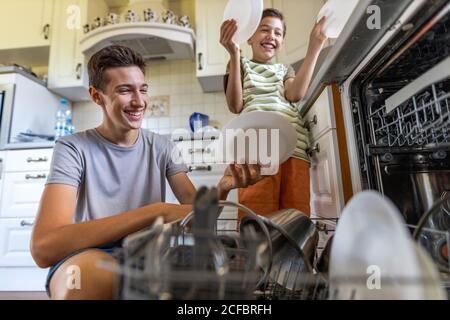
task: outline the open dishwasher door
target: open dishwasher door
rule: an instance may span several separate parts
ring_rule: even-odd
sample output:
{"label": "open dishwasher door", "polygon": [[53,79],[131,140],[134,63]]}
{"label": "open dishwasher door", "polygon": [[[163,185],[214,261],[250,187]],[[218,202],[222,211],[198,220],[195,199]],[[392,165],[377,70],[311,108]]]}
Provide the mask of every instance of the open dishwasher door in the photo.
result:
{"label": "open dishwasher door", "polygon": [[383,37],[341,86],[341,92],[350,160],[353,188],[355,192],[365,189],[376,189],[390,198],[398,206],[408,224],[417,224],[422,214],[430,208],[446,192],[450,190],[450,22],[450,4],[446,1],[411,1],[398,18],[398,23],[385,33]]}

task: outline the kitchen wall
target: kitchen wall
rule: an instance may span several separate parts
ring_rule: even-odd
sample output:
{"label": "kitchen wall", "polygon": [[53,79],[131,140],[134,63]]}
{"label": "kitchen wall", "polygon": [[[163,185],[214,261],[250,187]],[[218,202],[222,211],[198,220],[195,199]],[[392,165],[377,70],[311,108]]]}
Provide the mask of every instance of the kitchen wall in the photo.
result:
{"label": "kitchen wall", "polygon": [[[170,99],[170,109],[168,117],[151,117],[145,119],[142,126],[158,133],[164,134],[168,134],[177,128],[189,128],[189,116],[194,112],[200,112],[209,115],[212,123],[220,128],[235,116],[229,112],[226,103],[224,92],[210,93],[203,93],[196,77],[195,70],[195,62],[190,60],[179,60],[177,61],[154,61],[147,63],[146,77],[150,87],[149,94],[152,96],[169,95]],[[100,125],[102,118],[101,108],[93,103],[86,103],[75,103],[73,107],[73,120],[77,131],[82,131]]]}

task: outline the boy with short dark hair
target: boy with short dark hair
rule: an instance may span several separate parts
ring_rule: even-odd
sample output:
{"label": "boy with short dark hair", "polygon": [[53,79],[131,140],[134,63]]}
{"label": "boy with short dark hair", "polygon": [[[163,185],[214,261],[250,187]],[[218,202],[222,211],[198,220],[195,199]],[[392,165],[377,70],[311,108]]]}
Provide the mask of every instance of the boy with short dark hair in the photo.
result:
{"label": "boy with short dark hair", "polygon": [[[59,139],[55,145],[50,173],[42,197],[32,236],[31,251],[33,258],[40,267],[50,267],[46,287],[51,299],[113,299],[115,275],[111,271],[97,267],[100,259],[115,265],[116,261],[110,254],[115,247],[120,246],[123,238],[153,224],[156,218],[162,216],[166,223],[179,220],[192,210],[192,202],[196,191],[186,174],[188,168],[172,158],[173,143],[164,137],[140,128],[148,103],[148,85],[145,80],[145,64],[141,56],[129,48],[121,46],[110,46],[99,51],[89,60],[90,97],[103,110],[103,121],[99,127]],[[247,186],[260,180],[259,166],[229,166],[217,187],[220,199],[225,199],[232,188]],[[181,205],[164,204],[166,179]],[[73,276],[78,276],[77,285],[67,286]]]}

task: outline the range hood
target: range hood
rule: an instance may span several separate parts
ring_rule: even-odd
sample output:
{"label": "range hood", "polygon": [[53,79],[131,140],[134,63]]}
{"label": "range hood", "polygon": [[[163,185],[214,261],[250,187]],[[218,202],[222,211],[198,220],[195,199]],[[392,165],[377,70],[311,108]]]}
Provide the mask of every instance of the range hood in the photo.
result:
{"label": "range hood", "polygon": [[80,42],[80,46],[82,53],[89,57],[97,51],[109,45],[122,45],[127,46],[135,50],[141,54],[145,60],[162,59],[172,60],[177,59],[194,59],[195,55],[195,35],[192,29],[177,25],[157,22],[123,22],[98,28],[84,35]]}

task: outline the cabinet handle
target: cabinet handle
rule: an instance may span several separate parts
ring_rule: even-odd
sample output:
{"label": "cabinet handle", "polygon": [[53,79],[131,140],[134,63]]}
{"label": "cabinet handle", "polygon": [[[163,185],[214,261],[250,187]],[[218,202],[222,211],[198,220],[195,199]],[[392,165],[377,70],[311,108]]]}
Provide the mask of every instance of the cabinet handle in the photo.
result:
{"label": "cabinet handle", "polygon": [[35,158],[28,157],[26,161],[29,163],[34,162],[47,162],[48,160],[48,158],[47,157],[43,157]]}
{"label": "cabinet handle", "polygon": [[315,147],[308,149],[307,153],[311,156],[312,156],[314,152],[320,153],[320,147],[319,143],[316,143]]}
{"label": "cabinet handle", "polygon": [[45,26],[44,24],[43,31],[45,40],[48,40],[49,39],[50,25],[51,24],[46,24]]}
{"label": "cabinet handle", "polygon": [[189,150],[188,148],[188,152],[189,154],[200,153],[204,153],[205,151],[205,149],[201,148],[195,148],[197,149],[190,148]]}
{"label": "cabinet handle", "polygon": [[188,169],[189,172],[198,171],[211,171],[212,169],[213,168],[209,165],[207,166],[189,166]]}
{"label": "cabinet handle", "polygon": [[26,174],[25,177],[26,180],[33,180],[44,179],[46,178],[46,174],[40,174],[34,175]]}
{"label": "cabinet handle", "polygon": [[311,129],[313,125],[317,125],[317,115],[314,115],[312,120],[307,121],[305,124],[305,128],[307,128],[308,130],[312,130]]}
{"label": "cabinet handle", "polygon": [[198,53],[198,70],[203,70],[203,66],[202,61],[203,55],[202,53]]}
{"label": "cabinet handle", "polygon": [[33,222],[29,222],[25,220],[23,220],[20,222],[20,226],[22,227],[33,226],[34,224],[34,220]]}
{"label": "cabinet handle", "polygon": [[0,158],[0,179],[1,181],[3,170],[3,160],[4,159]]}
{"label": "cabinet handle", "polygon": [[80,80],[81,79],[82,71],[82,63],[78,63],[76,67],[76,76],[77,80]]}

